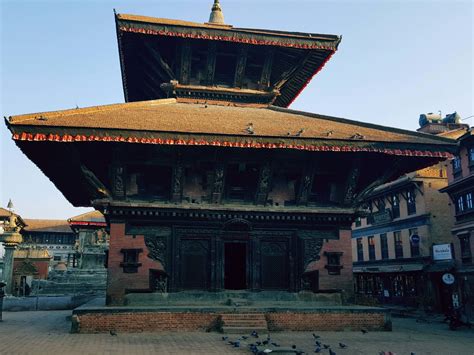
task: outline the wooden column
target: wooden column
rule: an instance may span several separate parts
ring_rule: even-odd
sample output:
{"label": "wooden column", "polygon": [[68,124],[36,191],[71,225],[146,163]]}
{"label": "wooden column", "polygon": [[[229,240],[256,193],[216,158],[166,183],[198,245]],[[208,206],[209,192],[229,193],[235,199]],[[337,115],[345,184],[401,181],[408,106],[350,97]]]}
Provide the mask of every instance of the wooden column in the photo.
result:
{"label": "wooden column", "polygon": [[212,194],[212,195],[211,199],[212,203],[217,204],[221,203],[222,197],[224,190],[224,166],[222,163],[218,163],[215,168],[214,171]]}
{"label": "wooden column", "polygon": [[265,205],[267,200],[268,194],[271,189],[272,169],[270,162],[262,165],[260,169],[259,183],[258,184],[256,198],[256,204]]}
{"label": "wooden column", "polygon": [[208,52],[206,70],[206,81],[207,85],[212,85],[214,82],[214,78],[216,59],[216,42],[212,41],[210,41],[208,45]]}
{"label": "wooden column", "polygon": [[188,40],[184,40],[184,42],[181,51],[181,56],[180,60],[181,64],[180,77],[180,83],[183,84],[189,84],[191,69],[191,56],[192,52],[190,43]]}
{"label": "wooden column", "polygon": [[261,77],[260,84],[260,89],[265,89],[269,87],[270,83],[270,79],[272,68],[274,53],[274,48],[268,48],[266,52],[266,55],[264,64]]}
{"label": "wooden column", "polygon": [[182,200],[183,183],[184,167],[183,167],[181,162],[178,161],[174,166],[173,169],[173,177],[171,189],[171,201],[175,203],[180,203]]}
{"label": "wooden column", "polygon": [[309,195],[311,191],[311,187],[313,182],[314,174],[314,168],[312,167],[308,167],[302,175],[300,187],[297,198],[297,203],[300,205],[306,205],[308,201]]}
{"label": "wooden column", "polygon": [[344,204],[347,205],[353,205],[356,190],[360,175],[360,159],[356,157],[353,161],[353,163],[346,182],[346,185],[344,197]]}
{"label": "wooden column", "polygon": [[242,85],[242,83],[245,73],[247,59],[248,47],[243,45],[239,46],[239,50],[237,58],[236,68],[234,82],[234,86],[240,88]]}
{"label": "wooden column", "polygon": [[113,196],[118,199],[124,199],[126,196],[126,183],[125,185],[126,177],[125,168],[120,164],[117,161],[112,167],[112,182]]}

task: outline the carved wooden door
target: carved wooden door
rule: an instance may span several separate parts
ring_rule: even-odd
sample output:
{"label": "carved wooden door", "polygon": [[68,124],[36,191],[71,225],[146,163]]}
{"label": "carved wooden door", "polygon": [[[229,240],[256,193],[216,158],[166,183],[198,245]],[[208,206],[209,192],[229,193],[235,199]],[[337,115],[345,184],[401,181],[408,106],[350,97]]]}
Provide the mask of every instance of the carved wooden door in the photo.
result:
{"label": "carved wooden door", "polygon": [[203,240],[181,239],[181,285],[183,289],[200,289],[205,290],[210,287],[210,246],[208,240]]}
{"label": "carved wooden door", "polygon": [[262,289],[272,289],[287,290],[289,287],[289,258],[288,241],[261,241],[261,281]]}

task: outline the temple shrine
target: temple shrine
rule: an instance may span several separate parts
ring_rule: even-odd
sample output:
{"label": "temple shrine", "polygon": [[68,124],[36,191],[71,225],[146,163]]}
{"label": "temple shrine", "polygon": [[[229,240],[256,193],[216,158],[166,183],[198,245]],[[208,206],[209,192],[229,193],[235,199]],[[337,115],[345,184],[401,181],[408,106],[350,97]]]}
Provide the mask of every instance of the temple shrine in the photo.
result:
{"label": "temple shrine", "polygon": [[351,223],[364,212],[359,203],[374,187],[408,172],[432,165],[451,156],[457,144],[446,138],[319,114],[290,110],[288,106],[337,51],[342,37],[333,35],[239,28],[225,23],[219,2],[215,0],[209,22],[203,23],[121,14],[115,16],[125,103],[9,117],[6,122],[18,147],[44,172],[74,206],[93,206],[105,215],[110,231],[110,247],[108,258],[107,305],[128,305],[135,295],[146,293],[174,293],[197,290],[215,293],[229,290],[256,293],[263,291],[298,292],[342,292],[347,299],[352,293]]}

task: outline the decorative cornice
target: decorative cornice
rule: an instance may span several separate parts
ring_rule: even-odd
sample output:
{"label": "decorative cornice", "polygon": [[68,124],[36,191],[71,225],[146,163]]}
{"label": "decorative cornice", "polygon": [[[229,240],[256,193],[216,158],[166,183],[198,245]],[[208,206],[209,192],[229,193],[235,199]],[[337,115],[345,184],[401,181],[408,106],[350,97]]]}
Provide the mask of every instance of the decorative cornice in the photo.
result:
{"label": "decorative cornice", "polygon": [[265,149],[288,149],[318,152],[356,152],[379,153],[399,156],[445,158],[453,157],[450,153],[443,151],[412,150],[410,149],[390,149],[367,146],[359,146],[354,143],[345,146],[343,140],[337,145],[294,144],[282,142],[281,138],[276,142],[263,142],[253,141],[249,139],[238,141],[239,137],[235,137],[237,141],[226,140],[223,136],[223,139],[215,139],[211,140],[190,138],[191,139],[171,139],[155,138],[132,136],[110,136],[105,131],[103,136],[95,135],[89,135],[53,134],[20,132],[22,133],[13,133],[12,139],[18,141],[42,142],[46,141],[53,142],[69,143],[80,142],[104,142],[127,143],[145,144],[168,145],[195,146],[210,146],[234,148]]}

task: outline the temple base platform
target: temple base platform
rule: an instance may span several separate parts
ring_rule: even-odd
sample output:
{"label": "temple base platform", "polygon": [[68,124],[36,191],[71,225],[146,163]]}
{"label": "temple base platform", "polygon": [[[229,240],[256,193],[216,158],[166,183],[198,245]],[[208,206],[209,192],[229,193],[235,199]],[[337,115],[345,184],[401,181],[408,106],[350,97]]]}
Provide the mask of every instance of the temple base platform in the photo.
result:
{"label": "temple base platform", "polygon": [[72,332],[78,333],[123,332],[195,331],[215,331],[246,334],[254,330],[261,332],[290,331],[338,331],[367,329],[373,331],[391,330],[391,316],[389,310],[373,307],[340,304],[340,298],[334,294],[293,293],[281,292],[256,292],[182,292],[166,294],[127,294],[127,306],[105,306],[105,298],[97,298],[73,310],[72,323]]}

